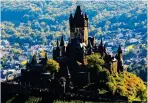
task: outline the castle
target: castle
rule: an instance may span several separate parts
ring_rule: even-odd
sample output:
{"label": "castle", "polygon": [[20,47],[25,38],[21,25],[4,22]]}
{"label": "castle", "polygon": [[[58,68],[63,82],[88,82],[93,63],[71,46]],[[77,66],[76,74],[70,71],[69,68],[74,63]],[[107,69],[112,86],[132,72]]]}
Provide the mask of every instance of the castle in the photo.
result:
{"label": "castle", "polygon": [[69,19],[70,31],[70,35],[69,42],[67,46],[65,46],[64,39],[63,35],[61,38],[60,44],[58,40],[57,41],[57,46],[53,51],[53,59],[57,61],[60,65],[60,67],[64,68],[64,67],[68,66],[71,71],[74,72],[74,70],[72,70],[72,68],[76,70],[76,66],[75,69],[73,64],[77,61],[83,64],[85,64],[85,57],[94,53],[100,53],[105,62],[105,65],[104,65],[111,73],[122,72],[123,72],[124,68],[123,67],[122,52],[121,47],[119,44],[118,52],[116,56],[115,57],[111,55],[108,53],[107,52],[105,45],[104,46],[103,41],[101,37],[101,41],[99,45],[96,45],[95,41],[95,37],[89,37],[88,34],[88,17],[86,13],[84,15],[82,12],[80,6],[77,6],[76,11],[74,17],[71,13]]}
{"label": "castle", "polygon": [[[84,84],[90,83],[90,82],[89,78],[88,80],[85,79],[89,76],[90,78],[90,71],[87,70],[85,65],[87,60],[86,61],[86,56],[89,55],[96,53],[98,53],[102,56],[101,57],[105,62],[106,63],[102,66],[108,69],[111,74],[114,74],[119,73],[124,71],[123,65],[122,52],[120,44],[116,55],[117,56],[114,56],[107,52],[105,45],[103,43],[102,37],[100,43],[98,46],[95,42],[95,37],[92,37],[88,36],[88,18],[87,14],[83,14],[81,10],[80,6],[77,6],[76,11],[74,17],[71,13],[69,19],[70,31],[70,35],[68,43],[66,47],[64,40],[64,38],[62,35],[60,42],[57,40],[56,46],[53,50],[53,59],[58,62],[60,67],[58,75],[60,77],[72,78],[73,80],[71,81],[75,81],[78,82],[77,79],[80,78],[81,78],[79,85],[82,84],[82,81],[86,80],[85,82]],[[32,78],[32,75],[34,75],[34,78],[40,78],[39,75],[44,72],[43,68],[44,68],[48,59],[46,53],[45,58],[40,58],[40,60],[37,60],[36,55],[34,55],[31,61],[32,62],[27,62],[25,70],[22,70],[22,76],[24,75],[26,78]],[[80,63],[81,65],[81,66],[79,65]],[[81,76],[84,75],[86,76]]]}
{"label": "castle", "polygon": [[87,100],[94,101],[95,99],[95,102],[99,100],[112,101],[119,100],[127,101],[128,99],[127,97],[107,94],[98,94],[98,88],[102,87],[106,88],[106,83],[103,79],[102,75],[98,75],[95,70],[95,73],[88,69],[86,61],[87,61],[86,56],[96,53],[100,53],[101,57],[105,62],[106,63],[100,66],[107,68],[111,74],[113,74],[120,73],[124,71],[123,64],[122,55],[122,51],[120,45],[119,46],[118,51],[116,56],[113,56],[108,53],[101,37],[101,43],[98,46],[95,42],[95,38],[93,37],[88,37],[88,16],[83,14],[79,5],[77,7],[74,17],[71,13],[69,20],[70,28],[70,35],[69,42],[66,47],[64,42],[64,38],[62,35],[60,43],[57,39],[57,46],[54,48],[53,53],[53,59],[58,62],[60,66],[59,71],[58,73],[47,72],[47,70],[45,70],[47,63],[48,59],[47,57],[47,53],[45,53],[45,56],[41,58],[36,58],[36,54],[34,54],[32,58],[29,62],[27,60],[26,69],[21,69],[21,76],[18,77],[3,83],[2,84],[3,90],[2,88],[2,93],[5,94],[19,94],[28,95],[26,96],[32,95],[44,97],[49,98],[49,100],[59,99],[63,99],[66,98],[65,100],[75,99],[78,100]]}

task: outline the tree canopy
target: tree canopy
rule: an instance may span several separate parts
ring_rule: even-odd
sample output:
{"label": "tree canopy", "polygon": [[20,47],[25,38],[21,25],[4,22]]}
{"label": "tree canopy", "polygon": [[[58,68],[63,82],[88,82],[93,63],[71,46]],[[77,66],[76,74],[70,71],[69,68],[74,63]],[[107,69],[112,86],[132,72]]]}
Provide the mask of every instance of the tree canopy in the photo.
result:
{"label": "tree canopy", "polygon": [[48,59],[47,62],[46,67],[45,67],[47,71],[52,72],[58,72],[59,70],[59,62],[58,64],[55,60],[51,59]]}

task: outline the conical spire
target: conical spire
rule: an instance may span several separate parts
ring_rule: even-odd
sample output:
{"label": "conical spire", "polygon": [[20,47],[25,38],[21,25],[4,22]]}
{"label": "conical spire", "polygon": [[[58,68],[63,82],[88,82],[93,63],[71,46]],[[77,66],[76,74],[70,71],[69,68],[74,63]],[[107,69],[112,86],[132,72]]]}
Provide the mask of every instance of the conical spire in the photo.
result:
{"label": "conical spire", "polygon": [[73,18],[72,14],[70,14],[69,21],[70,27],[74,26],[73,25]]}
{"label": "conical spire", "polygon": [[74,18],[80,17],[81,15],[81,10],[80,6],[77,6]]}
{"label": "conical spire", "polygon": [[77,14],[78,12],[81,13],[81,9],[79,4],[76,9]]}
{"label": "conical spire", "polygon": [[88,17],[86,13],[85,14],[85,19],[88,20]]}
{"label": "conical spire", "polygon": [[37,60],[36,62],[36,54],[34,54],[32,59],[31,64],[36,64]]}
{"label": "conical spire", "polygon": [[121,45],[119,45],[118,52],[118,53],[122,53]]}
{"label": "conical spire", "polygon": [[29,63],[27,59],[26,68],[29,69]]}
{"label": "conical spire", "polygon": [[104,51],[106,54],[106,45],[104,43]]}
{"label": "conical spire", "polygon": [[100,45],[103,46],[103,42],[102,37],[101,35],[101,41]]}
{"label": "conical spire", "polygon": [[57,47],[59,47],[59,42],[57,38]]}
{"label": "conical spire", "polygon": [[64,39],[63,34],[61,38],[60,46],[64,46]]}
{"label": "conical spire", "polygon": [[48,59],[47,54],[46,52],[45,54],[45,60],[47,60]]}

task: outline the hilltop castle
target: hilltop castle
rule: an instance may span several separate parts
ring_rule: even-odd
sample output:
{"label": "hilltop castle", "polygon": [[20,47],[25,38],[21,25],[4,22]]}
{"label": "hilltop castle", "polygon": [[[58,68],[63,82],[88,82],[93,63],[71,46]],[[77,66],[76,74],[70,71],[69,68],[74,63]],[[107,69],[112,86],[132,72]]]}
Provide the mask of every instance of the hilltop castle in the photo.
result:
{"label": "hilltop castle", "polygon": [[[102,58],[105,60],[105,67],[112,73],[121,72],[123,71],[122,52],[121,47],[119,46],[117,55],[114,57],[108,53],[107,53],[105,45],[104,46],[103,41],[101,37],[101,41],[99,45],[96,45],[95,41],[95,37],[88,37],[88,17],[86,13],[84,15],[82,12],[80,6],[77,6],[77,8],[74,17],[71,13],[69,19],[70,31],[70,35],[69,42],[67,46],[65,46],[64,39],[63,35],[61,38],[60,44],[58,40],[57,41],[57,46],[53,51],[53,59],[60,63],[60,67],[65,68],[66,68],[67,65],[71,71],[77,71],[76,70],[72,64],[76,62],[77,61],[83,64],[85,64],[85,57],[94,53],[100,53]],[[73,68],[75,69],[73,70],[71,69]]]}
{"label": "hilltop castle", "polygon": [[[51,72],[53,71],[47,72],[46,68],[51,69],[51,67],[46,67],[48,63],[47,52],[43,57],[37,58],[35,53],[32,58],[29,62],[27,60],[26,69],[21,69],[21,76],[18,77],[7,81],[9,82],[3,83],[2,84],[3,89],[2,90],[3,94],[18,94],[19,98],[20,98],[21,94],[23,96],[35,96],[40,97],[44,100],[43,97],[45,97],[46,98],[44,102],[46,102],[48,97],[49,100],[70,100],[95,101],[113,101],[117,100],[117,102],[122,100],[127,101],[128,99],[127,97],[118,95],[119,94],[112,95],[108,92],[104,94],[100,94],[100,91],[97,91],[101,88],[109,88],[105,85],[107,84],[104,78],[108,77],[103,72],[99,74],[93,71],[95,68],[91,70],[87,68],[87,63],[86,56],[96,53],[100,54],[101,58],[106,62],[100,66],[104,67],[112,74],[123,72],[124,68],[123,69],[122,51],[120,45],[119,46],[116,56],[113,56],[108,53],[101,37],[101,43],[98,46],[95,42],[95,38],[93,37],[88,37],[88,18],[87,14],[84,15],[81,10],[80,6],[77,6],[77,8],[74,17],[71,13],[69,20],[70,28],[70,33],[69,42],[66,47],[64,40],[64,38],[62,35],[60,43],[57,39],[57,46],[54,48],[53,53],[53,59],[59,63],[60,67],[59,72],[57,73]],[[102,76],[103,73],[105,77]]]}
{"label": "hilltop castle", "polygon": [[[87,61],[86,58],[87,55],[92,55],[90,54],[98,53],[100,54],[102,59],[104,59],[105,63],[103,66],[104,67],[109,70],[110,73],[112,74],[119,73],[124,71],[123,64],[122,55],[122,51],[120,45],[119,46],[116,56],[114,56],[107,52],[105,45],[103,43],[102,37],[100,43],[98,46],[95,42],[95,37],[89,37],[88,34],[88,18],[87,14],[83,14],[79,5],[77,7],[74,17],[71,13],[69,18],[70,30],[70,35],[68,43],[66,47],[64,40],[64,38],[62,35],[60,42],[57,39],[57,45],[53,50],[53,59],[58,62],[60,67],[59,72],[57,76],[61,77],[72,78],[72,81],[74,81],[78,82],[78,78],[82,80],[79,80],[79,85],[83,83],[82,82],[83,80],[84,84],[90,83],[89,80],[86,80],[86,77],[90,78],[90,71],[86,69],[86,65],[85,67]],[[32,75],[34,75],[34,78],[41,78],[39,77],[38,77],[41,72],[43,72],[43,68],[44,68],[47,62],[48,58],[47,59],[47,54],[45,54],[45,58],[40,58],[37,63],[37,59],[35,54],[30,62],[27,62],[26,66],[26,70],[22,70],[22,76],[24,75],[25,78],[32,78]],[[80,63],[81,65],[81,66],[79,65]]]}

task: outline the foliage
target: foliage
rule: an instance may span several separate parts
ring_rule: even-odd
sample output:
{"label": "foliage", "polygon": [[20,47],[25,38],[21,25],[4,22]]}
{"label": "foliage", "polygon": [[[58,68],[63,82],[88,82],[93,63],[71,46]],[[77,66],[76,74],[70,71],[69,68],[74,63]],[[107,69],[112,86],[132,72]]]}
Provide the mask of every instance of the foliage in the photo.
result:
{"label": "foliage", "polygon": [[55,60],[49,59],[48,59],[45,69],[50,72],[58,72],[59,70],[59,62],[58,64]]}
{"label": "foliage", "polygon": [[23,52],[21,50],[13,48],[12,51],[14,54],[21,54]]}
{"label": "foliage", "polygon": [[40,54],[40,56],[45,57],[46,53],[43,51],[41,51]]}
{"label": "foliage", "polygon": [[130,45],[125,48],[129,51],[133,51],[134,47],[134,45]]}
{"label": "foliage", "polygon": [[111,75],[112,80],[111,78],[110,81],[107,83],[109,87],[109,90],[112,91],[113,95],[115,93],[123,96],[127,96],[128,97],[130,101],[137,100],[146,100],[146,87],[144,83],[140,78],[133,74],[128,72],[126,72],[118,74],[116,77],[112,77]]}
{"label": "foliage", "polygon": [[[146,92],[146,87],[144,83],[140,78],[133,74],[128,72],[124,72],[119,74],[117,74],[114,76],[111,74],[109,72],[106,68],[103,68],[104,61],[103,60],[99,54],[94,54],[90,55],[86,57],[87,59],[88,65],[87,63],[88,68],[91,68],[98,71],[95,72],[98,72],[99,77],[97,78],[102,78],[98,80],[100,81],[104,81],[101,83],[104,83],[105,82],[108,88],[108,92],[109,91],[113,94],[117,94],[122,96],[126,96],[130,99],[128,100],[146,100],[146,95],[145,90]],[[101,66],[102,64],[102,68]]]}
{"label": "foliage", "polygon": [[116,88],[115,84],[111,82],[108,82],[107,85],[109,89],[109,91],[113,94],[115,94]]}
{"label": "foliage", "polygon": [[[109,88],[107,90],[113,94],[117,94],[122,96],[126,96],[128,97],[130,101],[137,100],[146,100],[146,87],[144,83],[140,78],[135,75],[131,73],[127,72],[126,71],[119,74],[115,74],[114,76],[111,74],[110,74],[109,70],[108,70],[102,66],[102,68],[101,69],[97,69],[99,66],[101,66],[99,65],[104,63],[99,61],[103,61],[98,54],[93,54],[91,55],[86,57],[88,61],[88,65],[86,65],[90,68],[97,70],[96,72],[99,72],[97,73],[99,77],[98,78],[98,79],[100,83],[99,85],[104,85],[105,82],[107,84],[105,85]],[[105,86],[104,89],[106,89]],[[103,82],[100,82],[101,81]]]}
{"label": "foliage", "polygon": [[25,60],[20,63],[22,66],[23,66],[27,64],[27,60]]}
{"label": "foliage", "polygon": [[86,57],[87,61],[87,67],[90,68],[96,69],[98,72],[102,70],[102,65],[104,64],[104,60],[102,59],[100,54],[98,53],[94,53],[96,54],[89,55]]}
{"label": "foliage", "polygon": [[107,90],[103,89],[98,89],[99,93],[100,94],[104,94],[108,92]]}

